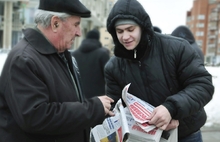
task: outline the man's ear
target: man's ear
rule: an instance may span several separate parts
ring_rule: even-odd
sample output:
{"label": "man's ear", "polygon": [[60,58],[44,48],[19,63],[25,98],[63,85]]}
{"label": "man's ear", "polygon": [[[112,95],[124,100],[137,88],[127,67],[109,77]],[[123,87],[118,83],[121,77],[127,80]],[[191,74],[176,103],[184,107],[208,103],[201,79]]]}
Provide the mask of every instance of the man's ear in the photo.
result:
{"label": "man's ear", "polygon": [[60,20],[57,16],[53,16],[51,19],[51,29],[55,32],[56,32],[58,27],[59,27]]}

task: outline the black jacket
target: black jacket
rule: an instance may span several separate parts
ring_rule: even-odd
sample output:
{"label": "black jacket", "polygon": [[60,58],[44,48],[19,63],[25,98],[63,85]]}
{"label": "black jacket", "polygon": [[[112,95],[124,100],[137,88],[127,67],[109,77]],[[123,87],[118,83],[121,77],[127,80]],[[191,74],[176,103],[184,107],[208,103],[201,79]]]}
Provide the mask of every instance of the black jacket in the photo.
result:
{"label": "black jacket", "polygon": [[107,61],[108,61],[110,57],[110,53],[107,48],[102,47],[101,43],[96,39],[93,39],[87,38],[82,41],[82,43],[79,48],[72,52],[72,54],[75,58],[77,62],[81,76],[81,77],[83,92],[87,98],[92,98],[90,97],[104,95],[105,93],[105,88],[104,71],[104,67]]}
{"label": "black jacket", "polygon": [[[148,15],[140,4],[135,0],[118,0],[109,15],[107,22],[107,28],[112,36],[115,43],[115,48],[114,52],[116,56],[112,57],[106,65],[105,72],[107,87],[107,94],[115,100],[115,103],[121,96],[121,92],[124,86],[131,82],[131,85],[128,91],[140,98],[148,102],[154,106],[163,105],[168,109],[173,119],[178,119],[180,123],[178,130],[178,135],[179,139],[187,136],[200,129],[204,124],[206,120],[206,114],[203,107],[210,101],[214,92],[214,88],[212,84],[212,78],[203,65],[202,61],[192,48],[189,43],[185,40],[178,38],[153,32],[151,23]],[[133,52],[126,50],[119,42],[115,34],[114,23],[118,18],[128,18],[132,19],[142,27],[142,37],[140,43],[136,48],[137,52],[137,59],[134,59]]]}
{"label": "black jacket", "polygon": [[195,38],[194,38],[193,34],[188,27],[184,26],[179,26],[170,34],[173,36],[177,37],[182,38],[188,41],[196,52],[198,53],[204,63],[204,56],[202,51],[196,42]]}
{"label": "black jacket", "polygon": [[46,39],[41,33],[33,29],[26,29],[24,32],[24,37],[10,52],[4,66],[0,80],[0,142],[58,142],[89,142],[89,128],[94,126],[103,122],[105,115],[102,103],[97,97],[84,101],[80,89],[79,76],[75,62],[72,62],[72,58],[69,52],[65,51],[64,53],[67,59],[71,71],[76,81],[81,98],[79,99],[76,94],[74,85],[72,81],[66,65],[57,53],[55,49]]}

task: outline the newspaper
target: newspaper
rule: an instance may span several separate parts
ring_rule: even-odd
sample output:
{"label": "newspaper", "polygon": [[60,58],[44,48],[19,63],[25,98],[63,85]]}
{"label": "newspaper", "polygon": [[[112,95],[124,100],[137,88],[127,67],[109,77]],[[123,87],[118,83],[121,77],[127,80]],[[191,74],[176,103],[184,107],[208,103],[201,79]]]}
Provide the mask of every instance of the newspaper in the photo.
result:
{"label": "newspaper", "polygon": [[127,107],[123,107],[121,98],[118,102],[117,102],[114,109],[113,110],[115,114],[115,116],[106,118],[103,122],[103,123],[94,127],[91,131],[91,142],[177,142],[177,128],[173,130],[168,131],[164,131],[157,128],[153,125],[148,124],[149,119],[148,118],[152,112],[154,108],[153,106],[129,93],[128,92],[128,91],[130,84],[129,84],[124,87],[124,88],[122,92],[122,98],[125,103]]}
{"label": "newspaper", "polygon": [[156,126],[148,124],[149,119],[148,119],[153,111],[154,107],[148,103],[136,97],[129,93],[128,94],[128,89],[130,85],[131,84],[129,84],[125,86],[122,92],[122,97],[131,114],[138,125],[147,132],[148,132],[156,128]]}

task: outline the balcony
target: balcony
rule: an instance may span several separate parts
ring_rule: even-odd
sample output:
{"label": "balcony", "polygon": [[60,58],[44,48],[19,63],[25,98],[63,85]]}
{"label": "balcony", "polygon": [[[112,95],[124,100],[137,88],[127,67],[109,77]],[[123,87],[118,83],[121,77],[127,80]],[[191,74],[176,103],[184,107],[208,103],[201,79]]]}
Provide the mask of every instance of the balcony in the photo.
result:
{"label": "balcony", "polygon": [[218,28],[215,26],[211,26],[210,25],[209,30],[216,30]]}
{"label": "balcony", "polygon": [[211,39],[216,39],[216,35],[209,35],[208,38]]}
{"label": "balcony", "polygon": [[210,49],[214,49],[216,46],[216,44],[209,44],[208,47]]}

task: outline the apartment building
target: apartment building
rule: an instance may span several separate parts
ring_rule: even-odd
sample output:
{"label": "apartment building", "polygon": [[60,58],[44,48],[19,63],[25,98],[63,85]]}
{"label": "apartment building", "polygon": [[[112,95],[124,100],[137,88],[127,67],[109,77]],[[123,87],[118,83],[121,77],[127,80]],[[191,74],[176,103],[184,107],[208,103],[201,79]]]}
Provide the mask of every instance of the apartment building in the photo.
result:
{"label": "apartment building", "polygon": [[[23,37],[22,30],[24,28],[34,27],[35,26],[34,21],[34,14],[39,4],[39,0],[0,0],[0,49],[10,49]],[[88,18],[82,18],[81,24],[82,36],[82,37],[76,39],[72,48],[77,48],[88,31],[94,28],[101,29],[99,28],[105,27],[108,14],[112,7],[114,2],[114,0],[80,0],[83,4],[91,10],[92,17]]]}
{"label": "apartment building", "polygon": [[[109,49],[111,53],[112,56],[113,52],[113,48],[114,46],[111,35],[108,32],[106,28],[106,24],[108,15],[116,0],[93,0],[95,1],[87,0],[81,0],[82,3],[92,11],[92,16],[93,17],[84,19],[88,25],[82,25],[83,28],[84,26],[84,37],[83,35],[81,39],[83,39],[88,31],[94,28],[95,28],[99,30],[100,34],[100,42],[101,42],[103,47]],[[102,22],[98,25],[100,26],[95,26],[91,24],[97,22],[99,22],[97,21]],[[85,27],[90,27],[89,29],[85,29]],[[93,21],[94,22],[89,22],[89,21]],[[77,48],[78,46],[74,47]],[[91,28],[92,26],[93,28]],[[80,41],[81,43],[81,40]]]}
{"label": "apartment building", "polygon": [[190,28],[194,35],[199,46],[203,52],[205,57],[205,62],[209,64],[215,65],[219,65],[220,63],[220,41],[219,37],[220,31],[219,23],[220,9],[220,0],[194,0],[193,2],[193,6],[190,11],[187,12],[187,16],[186,25]]}
{"label": "apartment building", "polygon": [[111,36],[107,30],[107,28],[106,27],[102,27],[99,29],[101,37],[100,38],[100,42],[101,42],[103,47],[106,48],[108,48],[111,54],[112,57],[114,50],[113,52],[114,48],[114,45],[113,40]]}

